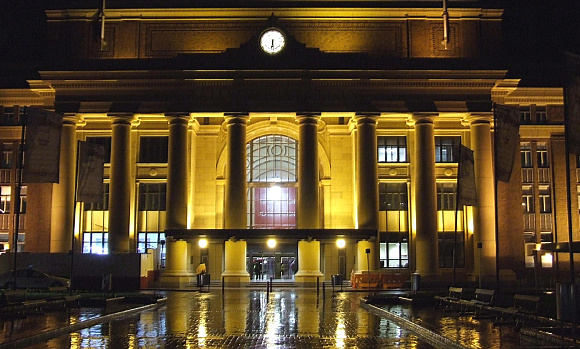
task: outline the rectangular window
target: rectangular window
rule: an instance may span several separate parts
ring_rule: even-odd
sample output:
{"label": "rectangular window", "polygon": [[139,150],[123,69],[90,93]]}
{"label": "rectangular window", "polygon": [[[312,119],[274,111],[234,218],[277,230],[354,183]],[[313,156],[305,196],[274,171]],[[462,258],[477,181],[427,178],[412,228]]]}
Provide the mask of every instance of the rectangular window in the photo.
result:
{"label": "rectangular window", "polygon": [[139,162],[142,163],[168,163],[168,136],[141,136],[140,139]]}
{"label": "rectangular window", "polygon": [[96,233],[86,233],[86,231],[83,235],[83,253],[102,254],[108,254],[108,233],[104,233],[100,232]]}
{"label": "rectangular window", "polygon": [[139,183],[139,211],[166,211],[166,183]]}
{"label": "rectangular window", "polygon": [[538,167],[543,168],[548,168],[549,166],[548,152],[547,143],[543,142],[539,142],[538,141],[536,150],[537,160]]}
{"label": "rectangular window", "polygon": [[546,185],[541,185],[539,188],[539,196],[540,212],[543,213],[551,213],[551,195],[550,186]]}
{"label": "rectangular window", "polygon": [[522,108],[520,111],[520,123],[525,124],[530,124],[531,122],[531,112],[529,107],[525,107],[527,108]]}
{"label": "rectangular window", "polygon": [[16,109],[13,107],[4,107],[3,109],[2,107],[2,112],[0,121],[0,125],[5,126],[12,126],[17,125],[17,119],[14,110]]}
{"label": "rectangular window", "polygon": [[406,136],[380,136],[377,141],[378,143],[378,163],[396,163],[407,162],[407,153]]}
{"label": "rectangular window", "polygon": [[138,233],[138,238],[137,253],[147,253],[147,249],[155,249],[160,248],[160,261],[161,267],[165,267],[165,256],[166,252],[165,245],[165,233],[161,232],[150,232],[146,233]]}
{"label": "rectangular window", "polygon": [[408,211],[407,185],[406,183],[379,183],[379,211]]}
{"label": "rectangular window", "polygon": [[104,150],[104,162],[106,163],[110,163],[111,155],[111,137],[86,137],[86,142],[92,144],[100,145],[103,146]]}
{"label": "rectangular window", "polygon": [[531,168],[533,167],[532,160],[531,147],[531,143],[529,142],[522,142],[520,143],[521,163],[521,167],[524,168]]}
{"label": "rectangular window", "polygon": [[248,189],[248,227],[256,229],[291,229],[296,227],[296,203],[297,187],[292,187],[280,186],[260,187],[256,186]]}
{"label": "rectangular window", "polygon": [[1,155],[0,162],[0,168],[3,169],[11,169],[12,167],[13,157],[12,144],[10,143],[0,143],[0,153],[1,151],[0,157]]}
{"label": "rectangular window", "polygon": [[547,115],[546,108],[544,107],[536,107],[536,117],[537,123],[541,123],[542,124],[547,123]]}
{"label": "rectangular window", "polygon": [[455,136],[435,136],[435,159],[436,163],[449,163],[458,162],[459,148],[461,141],[461,137]]}
{"label": "rectangular window", "polygon": [[437,183],[437,211],[446,210],[456,210],[456,183]]}
{"label": "rectangular window", "polygon": [[0,186],[0,214],[5,214],[10,213],[11,207],[11,186]]}
{"label": "rectangular window", "polygon": [[380,267],[383,268],[408,268],[409,257],[408,256],[408,233],[387,233],[385,234],[380,234],[384,237],[380,243],[379,249]]}
{"label": "rectangular window", "polygon": [[455,268],[465,268],[465,251],[464,236],[463,232],[439,232],[438,244],[439,252],[439,268],[453,268],[453,256],[455,253]]}
{"label": "rectangular window", "polygon": [[522,204],[524,212],[525,213],[533,213],[535,212],[534,205],[533,190],[532,186],[522,186]]}

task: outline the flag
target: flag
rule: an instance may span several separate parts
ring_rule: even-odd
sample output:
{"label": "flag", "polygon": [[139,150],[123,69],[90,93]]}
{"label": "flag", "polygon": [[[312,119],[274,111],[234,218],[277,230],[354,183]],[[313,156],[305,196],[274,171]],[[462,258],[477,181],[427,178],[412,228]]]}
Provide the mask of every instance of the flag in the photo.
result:
{"label": "flag", "polygon": [[566,84],[565,107],[566,111],[565,126],[565,132],[568,142],[568,148],[569,152],[580,156],[580,56],[575,55],[568,53],[566,57],[566,69],[567,73]]}
{"label": "flag", "polygon": [[457,207],[459,208],[463,206],[477,206],[477,196],[475,180],[474,159],[473,151],[469,148],[460,144],[459,159],[457,181]]}
{"label": "flag", "polygon": [[26,132],[24,149],[25,151],[25,161],[23,167],[23,178],[26,183],[59,183],[60,146],[63,118],[61,114],[46,110],[33,108],[26,108],[25,122]]}
{"label": "flag", "polygon": [[509,182],[514,164],[515,158],[519,148],[519,127],[520,109],[497,104],[494,106],[495,132],[494,131],[495,139],[495,174],[498,181]]}
{"label": "flag", "polygon": [[102,202],[103,198],[103,184],[104,162],[104,147],[101,145],[89,143],[83,141],[79,141],[78,148],[79,156],[78,154],[77,195],[76,200],[84,203]]}

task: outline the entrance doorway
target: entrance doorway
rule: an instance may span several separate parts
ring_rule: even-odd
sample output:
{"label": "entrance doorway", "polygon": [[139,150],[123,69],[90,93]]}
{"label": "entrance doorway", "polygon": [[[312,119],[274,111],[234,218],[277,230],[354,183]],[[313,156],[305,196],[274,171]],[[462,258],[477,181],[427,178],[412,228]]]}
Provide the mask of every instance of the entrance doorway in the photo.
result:
{"label": "entrance doorway", "polygon": [[279,244],[274,251],[270,250],[263,251],[263,246],[248,244],[247,265],[247,270],[250,275],[251,282],[269,281],[271,279],[285,281],[292,281],[297,270],[296,247],[289,244]]}

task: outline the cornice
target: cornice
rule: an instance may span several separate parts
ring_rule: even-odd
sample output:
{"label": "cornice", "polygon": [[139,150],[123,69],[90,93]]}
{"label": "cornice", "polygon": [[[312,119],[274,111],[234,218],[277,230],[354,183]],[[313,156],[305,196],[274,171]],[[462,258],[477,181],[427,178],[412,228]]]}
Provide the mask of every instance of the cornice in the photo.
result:
{"label": "cornice", "polygon": [[[269,7],[265,8],[174,8],[106,9],[106,17],[108,21],[123,20],[137,20],[141,21],[166,20],[209,20],[238,18],[245,19],[266,20],[273,12],[279,19],[313,19],[346,20],[375,19],[379,20],[392,19],[406,20],[411,19],[440,19],[442,10],[438,8],[365,8],[300,7],[274,8]],[[46,14],[49,21],[78,21],[95,20],[100,13],[98,9],[66,9],[62,10],[47,10]],[[450,8],[448,11],[450,19],[483,19],[500,20],[503,13],[502,9],[460,8]]]}
{"label": "cornice", "polygon": [[[466,89],[481,89],[490,90],[494,85],[494,80],[469,79],[451,80],[409,79],[378,79],[368,80],[363,78],[359,79],[352,79],[312,78],[310,83],[320,86],[334,86],[336,87],[357,85],[363,87],[369,87],[381,89],[389,88],[406,89]],[[126,80],[112,81],[108,80],[102,81],[51,81],[51,86],[56,90],[88,90],[93,91],[96,89],[124,89],[133,91],[137,89],[159,89],[191,87],[220,87],[233,85],[235,80],[220,80],[187,80],[183,81],[167,80]],[[303,84],[303,81],[282,78],[278,79],[265,78],[263,79],[246,79],[242,80],[244,84],[251,85],[281,83],[290,85],[295,84]]]}

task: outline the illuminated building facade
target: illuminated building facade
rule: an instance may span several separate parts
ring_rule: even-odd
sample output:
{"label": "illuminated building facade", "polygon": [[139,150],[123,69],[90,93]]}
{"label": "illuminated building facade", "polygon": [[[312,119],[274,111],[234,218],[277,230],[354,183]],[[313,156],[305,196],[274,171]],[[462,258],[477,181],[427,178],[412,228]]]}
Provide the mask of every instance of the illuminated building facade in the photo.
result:
{"label": "illuminated building facade", "polygon": [[[192,8],[179,3],[161,8],[156,1],[140,1],[138,9],[117,0],[100,9],[58,4],[46,10],[50,58],[26,88],[0,90],[2,117],[0,131],[2,147],[0,236],[9,247],[13,226],[17,146],[20,138],[19,115],[27,105],[48,108],[64,114],[59,184],[25,184],[21,225],[23,251],[68,253],[73,232],[78,253],[145,253],[149,247],[162,250],[164,269],[161,284],[178,287],[190,282],[200,261],[211,275],[233,286],[271,277],[293,279],[300,285],[311,285],[335,275],[371,270],[386,274],[420,274],[424,281],[449,280],[455,271],[461,280],[495,280],[497,269],[507,281],[523,277],[539,242],[567,241],[566,209],[571,208],[576,232],[578,223],[577,201],[565,204],[563,137],[563,91],[558,88],[520,88],[517,79],[508,79],[501,63],[501,9],[483,7],[478,1],[455,1],[446,24],[439,2],[367,1],[346,4],[329,1],[250,2],[241,7],[222,0]],[[521,108],[521,164],[517,160],[510,183],[499,183],[497,242],[493,162],[493,102]],[[105,145],[104,202],[74,206],[76,143],[78,139]],[[463,144],[474,150],[478,206],[455,211],[458,145]],[[544,254],[540,261],[552,267],[550,255]]]}

